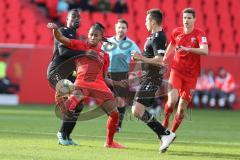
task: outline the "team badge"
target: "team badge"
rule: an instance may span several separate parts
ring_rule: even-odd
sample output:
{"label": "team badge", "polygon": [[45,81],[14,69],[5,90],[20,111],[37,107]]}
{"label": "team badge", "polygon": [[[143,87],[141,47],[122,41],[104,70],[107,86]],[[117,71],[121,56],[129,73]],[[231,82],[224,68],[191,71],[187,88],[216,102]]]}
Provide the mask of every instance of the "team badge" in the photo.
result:
{"label": "team badge", "polygon": [[205,37],[203,37],[201,38],[203,43],[207,43],[207,38]]}

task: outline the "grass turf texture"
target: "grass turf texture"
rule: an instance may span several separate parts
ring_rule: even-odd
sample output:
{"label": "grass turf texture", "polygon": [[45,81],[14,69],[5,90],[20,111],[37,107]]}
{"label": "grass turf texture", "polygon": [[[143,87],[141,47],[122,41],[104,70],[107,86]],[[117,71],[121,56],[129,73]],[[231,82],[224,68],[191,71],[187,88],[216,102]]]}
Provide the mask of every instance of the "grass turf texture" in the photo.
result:
{"label": "grass turf texture", "polygon": [[103,147],[106,131],[105,127],[106,121],[106,116],[101,117],[90,121],[82,121],[78,123],[72,135],[73,139],[81,145],[79,146],[61,146],[57,144],[56,133],[60,125],[60,120],[54,116],[53,107],[43,106],[0,106],[0,160],[80,160],[157,160],[161,159],[166,160],[211,160],[215,159],[224,160],[235,160],[240,159],[240,129],[239,125],[240,119],[240,111],[214,110],[194,110],[191,115],[188,112],[188,117],[180,128],[177,133],[177,138],[165,154],[158,153],[159,143],[154,134],[141,122],[127,115],[126,119],[123,123],[123,131],[116,135],[117,140],[128,147],[127,149],[107,149]]}

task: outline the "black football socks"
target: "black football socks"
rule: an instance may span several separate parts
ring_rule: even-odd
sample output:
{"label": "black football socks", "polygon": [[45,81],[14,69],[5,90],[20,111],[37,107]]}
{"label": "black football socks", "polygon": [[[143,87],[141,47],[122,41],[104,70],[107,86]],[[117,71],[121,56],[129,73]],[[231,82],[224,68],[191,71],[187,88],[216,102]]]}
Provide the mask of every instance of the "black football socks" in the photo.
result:
{"label": "black football socks", "polygon": [[147,111],[145,109],[145,111],[141,119],[144,122],[148,125],[150,129],[154,131],[157,135],[160,140],[161,138],[161,136],[164,135],[169,135],[170,133],[167,129],[162,126],[160,122],[158,122],[156,118]]}

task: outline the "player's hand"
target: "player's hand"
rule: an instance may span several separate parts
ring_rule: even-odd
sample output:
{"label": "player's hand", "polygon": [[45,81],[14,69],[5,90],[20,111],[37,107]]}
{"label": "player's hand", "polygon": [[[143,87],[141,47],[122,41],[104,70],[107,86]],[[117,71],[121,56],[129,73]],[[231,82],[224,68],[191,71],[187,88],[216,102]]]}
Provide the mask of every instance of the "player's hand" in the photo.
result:
{"label": "player's hand", "polygon": [[54,23],[48,23],[47,26],[49,29],[58,29],[58,26]]}
{"label": "player's hand", "polygon": [[133,50],[132,49],[131,54],[132,56],[134,61],[141,61],[143,57],[142,56],[141,54],[137,53],[137,51]]}
{"label": "player's hand", "polygon": [[170,65],[168,64],[168,60],[167,56],[164,56],[162,60],[162,64],[165,66],[166,66]]}
{"label": "player's hand", "polygon": [[190,48],[182,46],[177,46],[176,49],[177,52],[186,51],[188,52]]}

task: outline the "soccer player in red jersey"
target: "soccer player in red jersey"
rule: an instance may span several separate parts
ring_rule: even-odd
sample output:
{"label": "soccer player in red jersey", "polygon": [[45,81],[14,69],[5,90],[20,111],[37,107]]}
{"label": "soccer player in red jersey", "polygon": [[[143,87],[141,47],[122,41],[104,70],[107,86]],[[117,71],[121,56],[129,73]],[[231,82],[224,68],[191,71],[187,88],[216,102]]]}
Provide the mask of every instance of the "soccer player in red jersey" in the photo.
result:
{"label": "soccer player in red jersey", "polygon": [[208,55],[208,46],[206,37],[204,32],[194,27],[195,19],[195,10],[191,8],[187,8],[183,10],[183,27],[179,27],[174,29],[171,36],[171,41],[167,48],[166,53],[163,59],[164,62],[167,63],[168,58],[171,53],[175,50],[174,58],[172,64],[170,73],[169,82],[172,86],[172,90],[168,94],[168,100],[165,106],[164,113],[165,117],[163,122],[163,126],[168,127],[169,121],[170,116],[173,112],[174,107],[178,101],[179,97],[180,97],[176,114],[173,123],[172,127],[172,131],[175,132],[181,123],[184,118],[184,112],[190,102],[192,98],[192,95],[196,86],[197,78],[200,72],[200,55]]}
{"label": "soccer player in red jersey", "polygon": [[[88,34],[87,42],[79,40],[70,39],[64,36],[59,32],[56,24],[52,23],[48,23],[48,28],[53,29],[54,37],[65,46],[71,49],[76,50],[86,51],[86,54],[83,56],[75,57],[75,61],[77,76],[74,84],[76,89],[73,92],[68,98],[67,100],[62,101],[62,103],[56,104],[61,108],[66,107],[68,111],[73,111],[80,102],[86,97],[92,97],[96,100],[99,105],[109,116],[107,123],[107,140],[104,146],[108,148],[126,148],[113,140],[118,124],[119,114],[117,108],[117,104],[110,89],[107,86],[105,82],[105,76],[108,69],[109,61],[109,55],[103,52],[98,44],[103,40],[104,28],[100,23],[96,23],[90,27]],[[107,83],[113,83],[113,81],[106,79]]]}

